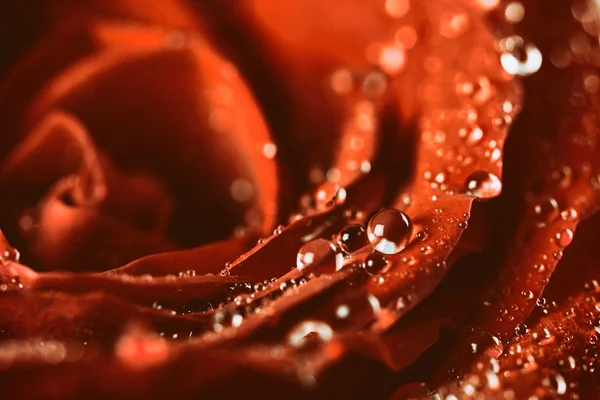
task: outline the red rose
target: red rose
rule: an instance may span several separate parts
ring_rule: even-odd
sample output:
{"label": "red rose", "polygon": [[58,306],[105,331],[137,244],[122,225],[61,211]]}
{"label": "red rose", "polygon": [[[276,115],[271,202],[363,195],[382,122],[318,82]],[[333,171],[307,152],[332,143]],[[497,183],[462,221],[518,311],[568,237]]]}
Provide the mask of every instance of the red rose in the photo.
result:
{"label": "red rose", "polygon": [[308,0],[227,2],[58,0],[1,6],[2,35],[9,39],[0,68],[0,229],[0,383],[9,398],[211,398],[237,396],[343,398],[499,398],[594,397],[600,393],[595,374],[600,327],[594,235],[600,178],[598,109],[600,12],[595,1],[523,1]]}

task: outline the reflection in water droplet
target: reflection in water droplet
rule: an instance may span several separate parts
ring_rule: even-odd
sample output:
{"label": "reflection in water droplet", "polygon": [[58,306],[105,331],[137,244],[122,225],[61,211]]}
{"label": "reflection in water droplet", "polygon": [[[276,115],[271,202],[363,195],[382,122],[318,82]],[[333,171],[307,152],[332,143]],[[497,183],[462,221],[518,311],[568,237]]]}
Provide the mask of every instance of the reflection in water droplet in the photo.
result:
{"label": "reflection in water droplet", "polygon": [[306,243],[299,251],[297,255],[297,267],[302,274],[306,276],[318,276],[323,274],[332,273],[340,269],[343,265],[343,254],[339,253],[335,245],[326,239],[318,238]]}
{"label": "reflection in water droplet", "polygon": [[368,224],[368,239],[376,250],[384,254],[395,254],[403,250],[407,245],[412,233],[412,224],[410,218],[400,210],[394,209],[385,209],[380,211],[372,217]]}
{"label": "reflection in water droplet", "polygon": [[487,199],[499,195],[502,189],[502,184],[498,177],[486,171],[479,171],[475,172],[468,176],[465,182],[464,189],[465,193],[481,199]]}
{"label": "reflection in water droplet", "polygon": [[332,339],[334,333],[331,327],[326,323],[319,321],[309,321],[311,320],[302,322],[292,329],[288,335],[288,343],[295,348],[302,347],[310,341],[328,342]]}
{"label": "reflection in water droplet", "polygon": [[527,76],[532,74],[538,71],[542,64],[542,55],[538,48],[528,42],[527,45],[521,37],[515,35],[503,39],[500,43],[503,53],[501,56],[501,64],[505,71],[512,75]]}

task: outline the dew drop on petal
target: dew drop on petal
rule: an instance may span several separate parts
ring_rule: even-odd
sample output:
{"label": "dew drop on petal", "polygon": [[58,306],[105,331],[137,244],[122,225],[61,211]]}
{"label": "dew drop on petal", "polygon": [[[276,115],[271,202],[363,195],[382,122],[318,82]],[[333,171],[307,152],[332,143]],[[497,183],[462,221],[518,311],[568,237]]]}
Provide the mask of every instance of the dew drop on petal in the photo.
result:
{"label": "dew drop on petal", "polygon": [[272,159],[276,156],[277,152],[277,146],[273,143],[265,143],[263,147],[263,153],[268,159]]}
{"label": "dew drop on petal", "polygon": [[396,209],[384,209],[375,214],[371,219],[368,224],[367,234],[372,246],[379,252],[385,254],[395,254],[403,250],[407,245],[412,233],[412,223],[409,217],[401,211]]}
{"label": "dew drop on petal", "polygon": [[234,200],[241,203],[247,202],[251,200],[253,196],[254,189],[252,183],[244,179],[237,179],[231,184],[230,189],[231,194]]}
{"label": "dew drop on petal", "polygon": [[362,225],[354,224],[346,227],[338,234],[337,238],[337,242],[341,249],[347,253],[351,253],[365,246],[368,242],[367,235]]}
{"label": "dew drop on petal", "polygon": [[520,22],[523,18],[525,14],[525,8],[522,3],[518,2],[519,1],[515,1],[508,4],[505,9],[505,19],[510,23],[515,24]]}
{"label": "dew drop on petal", "polygon": [[349,94],[353,89],[353,77],[351,72],[347,69],[337,69],[331,76],[330,81],[331,88],[333,92],[339,95]]}
{"label": "dew drop on petal", "polygon": [[526,43],[521,37],[516,35],[505,38],[499,43],[503,51],[500,61],[502,66],[506,72],[512,75],[527,76],[532,74],[538,71],[542,64],[542,54],[536,46],[530,43]]}
{"label": "dew drop on petal", "polygon": [[572,230],[568,228],[563,228],[556,233],[555,238],[555,242],[561,247],[565,247],[569,245],[572,241],[574,235]]}
{"label": "dew drop on petal", "polygon": [[309,342],[313,341],[320,342],[329,342],[333,337],[334,333],[331,327],[326,322],[308,320],[302,322],[292,329],[287,336],[287,340],[290,345],[297,348],[302,347]]}
{"label": "dew drop on petal", "polygon": [[544,226],[558,217],[559,213],[559,206],[557,202],[554,198],[545,198],[535,204],[533,208],[533,216],[535,224],[540,227]]}
{"label": "dew drop on petal", "polygon": [[465,193],[481,199],[487,199],[499,195],[502,189],[502,184],[498,177],[489,172],[480,170],[475,172],[468,176],[465,182],[464,189]]}
{"label": "dew drop on petal", "polygon": [[410,4],[409,0],[385,0],[385,10],[387,14],[391,17],[396,18],[400,18],[404,16],[408,12],[410,8]]}
{"label": "dew drop on petal", "polygon": [[366,257],[365,261],[363,265],[366,272],[371,275],[375,275],[380,271],[387,266],[388,262],[387,258],[382,254],[375,252]]}
{"label": "dew drop on petal", "polygon": [[361,326],[365,325],[377,317],[381,311],[381,306],[378,299],[372,293],[367,293],[361,290],[352,290],[345,293],[337,299],[333,319],[331,324],[336,327]]}
{"label": "dew drop on petal", "polygon": [[141,369],[153,366],[166,360],[168,356],[168,346],[166,342],[158,336],[145,331],[139,327],[135,327],[122,335],[117,341],[115,345],[115,351],[118,358],[126,365],[131,368]]}
{"label": "dew drop on petal", "polygon": [[297,268],[304,276],[318,276],[324,274],[332,273],[341,268],[343,264],[343,255],[331,241],[319,238],[306,243],[299,251],[297,255]]}

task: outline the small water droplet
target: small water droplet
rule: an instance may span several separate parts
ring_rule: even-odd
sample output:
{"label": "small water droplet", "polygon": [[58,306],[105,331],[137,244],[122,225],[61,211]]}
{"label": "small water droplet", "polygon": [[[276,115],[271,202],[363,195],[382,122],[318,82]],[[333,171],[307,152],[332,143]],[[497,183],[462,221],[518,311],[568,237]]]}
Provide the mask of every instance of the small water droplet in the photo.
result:
{"label": "small water droplet", "polygon": [[385,0],[385,10],[390,17],[396,18],[400,18],[404,16],[408,12],[410,8],[410,4],[409,0]]}
{"label": "small water droplet", "polygon": [[525,14],[525,8],[522,3],[516,1],[508,4],[505,9],[505,18],[509,23],[516,24],[520,22],[523,18]]}
{"label": "small water droplet", "polygon": [[506,38],[500,42],[500,46],[503,51],[501,58],[501,62],[502,66],[506,72],[512,75],[527,76],[532,74],[538,71],[542,64],[542,54],[536,46],[530,43],[526,43],[520,36],[513,35]]}
{"label": "small water droplet", "polygon": [[559,206],[557,202],[554,198],[549,197],[542,200],[534,205],[533,211],[534,215],[534,223],[539,227],[543,227],[548,223],[554,220],[558,217],[559,213]]}
{"label": "small water droplet", "polygon": [[470,129],[462,128],[459,132],[459,136],[465,140],[467,144],[472,145],[474,145],[480,142],[483,137],[483,133],[482,129],[478,126],[476,126]]}
{"label": "small water droplet", "polygon": [[560,214],[561,218],[566,221],[573,221],[577,220],[578,216],[578,212],[573,208],[568,208],[560,212]]}
{"label": "small water droplet", "polygon": [[489,332],[480,329],[476,329],[470,333],[471,341],[470,345],[472,353],[478,354],[483,351],[492,358],[497,358],[501,355],[504,350],[504,346],[499,338]]}
{"label": "small water droplet", "polygon": [[499,195],[502,189],[502,184],[498,177],[489,172],[480,170],[469,175],[465,182],[464,189],[465,193],[476,197],[480,199],[487,199]]}
{"label": "small water droplet", "polygon": [[287,338],[288,343],[292,346],[298,348],[305,346],[310,342],[329,342],[333,337],[334,333],[331,327],[326,322],[308,320],[310,321],[304,321],[299,324],[290,331]]}
{"label": "small water droplet", "polygon": [[387,258],[382,254],[375,252],[366,257],[364,264],[364,268],[366,272],[372,275],[376,275],[380,271],[387,266],[388,262]]}
{"label": "small water droplet", "polygon": [[341,249],[347,253],[351,253],[363,247],[368,244],[367,235],[363,226],[356,224],[345,227],[338,235],[337,238],[337,242]]}
{"label": "small water droplet", "polygon": [[235,201],[242,203],[248,202],[252,199],[254,192],[254,188],[251,182],[247,180],[243,179],[237,179],[231,184],[230,191],[232,196]]}
{"label": "small water droplet", "polygon": [[316,189],[312,195],[306,195],[302,197],[301,202],[302,207],[306,209],[314,209],[320,211],[326,210],[334,206],[343,204],[346,198],[346,190],[333,182],[325,182]]}
{"label": "small water droplet", "polygon": [[373,71],[366,75],[364,79],[362,89],[364,94],[368,97],[374,97],[382,95],[386,91],[388,82],[386,76],[382,72],[378,71]]}
{"label": "small water droplet", "polygon": [[368,224],[367,232],[369,241],[378,252],[385,254],[396,254],[404,249],[408,243],[412,233],[412,224],[410,218],[400,210],[394,209],[385,209],[380,211],[372,217]]}
{"label": "small water droplet", "polygon": [[439,29],[440,34],[445,37],[451,39],[457,38],[463,34],[468,30],[470,23],[469,15],[464,12],[460,12],[456,13],[447,13],[442,15],[441,17]]}
{"label": "small water droplet", "polygon": [[335,301],[336,305],[332,322],[332,326],[339,327],[351,327],[349,326],[360,327],[366,325],[380,314],[381,310],[381,306],[377,298],[370,293],[366,293],[361,290],[351,290],[343,294]]}
{"label": "small water droplet", "polygon": [[263,147],[263,153],[267,159],[272,159],[276,156],[277,152],[277,146],[273,143],[265,143]]}
{"label": "small water droplet", "polygon": [[352,73],[348,70],[343,68],[336,71],[331,75],[330,82],[331,87],[334,92],[339,95],[342,95],[351,93],[353,89],[353,78]]}
{"label": "small water droplet", "polygon": [[568,228],[563,228],[558,231],[555,236],[555,242],[561,247],[565,247],[569,245],[572,241],[574,235],[572,230]]}

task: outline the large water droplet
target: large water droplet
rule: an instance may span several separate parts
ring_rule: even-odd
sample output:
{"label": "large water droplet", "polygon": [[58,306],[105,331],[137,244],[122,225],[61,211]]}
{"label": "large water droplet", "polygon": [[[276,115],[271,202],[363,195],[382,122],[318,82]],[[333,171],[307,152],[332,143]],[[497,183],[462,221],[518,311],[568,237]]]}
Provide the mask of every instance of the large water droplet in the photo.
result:
{"label": "large water droplet", "polygon": [[491,173],[482,170],[473,173],[467,177],[464,187],[465,194],[466,193],[481,199],[487,199],[499,195],[502,189],[502,184],[498,177]]}
{"label": "large water droplet", "polygon": [[317,276],[323,274],[332,273],[340,269],[343,264],[343,256],[332,242],[322,238],[318,238],[306,243],[299,251],[297,255],[297,267],[302,274],[306,276]]}
{"label": "large water droplet", "polygon": [[412,224],[410,218],[405,214],[399,210],[395,209],[385,209],[380,211],[372,217],[368,224],[368,228],[367,232],[369,241],[378,252],[385,254],[395,254],[403,250],[407,245],[412,233]]}
{"label": "large water droplet", "polygon": [[514,35],[506,38],[501,41],[500,46],[504,52],[501,56],[501,64],[505,71],[512,75],[527,76],[532,74],[538,71],[542,64],[542,55],[538,48],[532,44],[526,42],[519,36]]}

